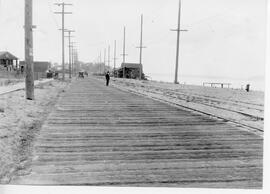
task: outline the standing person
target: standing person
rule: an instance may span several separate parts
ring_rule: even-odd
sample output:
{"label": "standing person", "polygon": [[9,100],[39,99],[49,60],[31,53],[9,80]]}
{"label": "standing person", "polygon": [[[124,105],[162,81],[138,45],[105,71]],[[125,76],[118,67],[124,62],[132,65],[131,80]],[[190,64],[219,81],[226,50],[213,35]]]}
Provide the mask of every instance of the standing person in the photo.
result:
{"label": "standing person", "polygon": [[106,78],[106,86],[109,86],[110,76],[109,71],[108,71],[105,76]]}
{"label": "standing person", "polygon": [[246,91],[249,92],[250,90],[250,84],[247,84],[246,87]]}

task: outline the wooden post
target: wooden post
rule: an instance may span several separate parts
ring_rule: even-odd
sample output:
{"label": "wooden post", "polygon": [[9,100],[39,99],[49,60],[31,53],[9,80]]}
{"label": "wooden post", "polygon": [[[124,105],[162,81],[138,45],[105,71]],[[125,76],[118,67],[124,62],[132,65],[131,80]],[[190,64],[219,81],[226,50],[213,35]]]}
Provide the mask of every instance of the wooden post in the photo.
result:
{"label": "wooden post", "polygon": [[32,0],[25,0],[25,55],[26,75],[25,83],[26,89],[26,99],[29,100],[34,100],[34,76],[33,57],[33,36],[32,29],[33,31],[32,20]]}

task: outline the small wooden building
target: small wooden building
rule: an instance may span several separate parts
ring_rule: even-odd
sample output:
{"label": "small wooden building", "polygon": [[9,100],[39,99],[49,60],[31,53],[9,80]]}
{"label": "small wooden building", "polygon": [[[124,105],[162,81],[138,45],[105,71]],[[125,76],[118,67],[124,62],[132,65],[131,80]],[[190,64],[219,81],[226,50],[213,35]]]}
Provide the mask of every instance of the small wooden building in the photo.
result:
{"label": "small wooden building", "polygon": [[12,54],[7,51],[0,51],[0,66],[5,68],[9,71],[13,70],[18,69],[18,58]]}
{"label": "small wooden building", "polygon": [[[40,61],[35,61],[34,64],[34,72],[41,73],[46,73],[49,69],[51,67],[51,63],[50,62]],[[25,61],[20,61],[20,67],[21,69],[25,69]]]}
{"label": "small wooden building", "polygon": [[[37,80],[41,78],[45,78],[48,71],[51,67],[51,63],[50,62],[40,61],[35,61],[34,64],[34,76],[35,80]],[[22,73],[26,72],[25,71],[25,61],[20,61],[20,68]]]}
{"label": "small wooden building", "polygon": [[134,79],[142,79],[143,75],[143,68],[142,64],[132,63],[122,63],[121,68],[120,67],[117,71],[117,77],[123,78]]}

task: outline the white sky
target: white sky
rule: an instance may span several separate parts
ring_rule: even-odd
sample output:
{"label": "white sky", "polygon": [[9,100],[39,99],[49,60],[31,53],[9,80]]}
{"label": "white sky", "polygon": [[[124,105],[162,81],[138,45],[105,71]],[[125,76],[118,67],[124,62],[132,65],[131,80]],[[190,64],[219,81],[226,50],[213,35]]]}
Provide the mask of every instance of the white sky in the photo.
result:
{"label": "white sky", "polygon": [[[182,28],[190,30],[181,34],[180,69],[180,75],[197,75],[242,78],[264,75],[266,34],[266,0],[182,0]],[[176,33],[169,30],[177,27],[178,0],[65,0],[75,5],[67,7],[67,11],[72,11],[73,15],[66,15],[66,27],[76,30],[74,41],[78,42],[79,57],[82,62],[93,62],[104,49],[111,45],[111,56],[113,56],[113,44],[116,39],[118,48],[117,57],[119,58],[118,65],[122,62],[121,56],[122,48],[123,28],[124,24],[127,29],[127,62],[139,62],[139,50],[134,47],[139,46],[140,30],[140,14],[144,14],[144,44],[148,49],[144,49],[143,58],[144,69],[145,73],[173,74],[175,66],[176,42]],[[34,24],[38,26],[34,34],[34,52],[35,60],[42,60],[56,62],[61,62],[61,33],[58,29],[61,25],[61,16],[53,14],[54,11],[60,11],[60,7],[55,6],[54,2],[63,2],[59,0],[34,0]],[[7,50],[24,60],[24,0],[0,0],[0,50]]]}

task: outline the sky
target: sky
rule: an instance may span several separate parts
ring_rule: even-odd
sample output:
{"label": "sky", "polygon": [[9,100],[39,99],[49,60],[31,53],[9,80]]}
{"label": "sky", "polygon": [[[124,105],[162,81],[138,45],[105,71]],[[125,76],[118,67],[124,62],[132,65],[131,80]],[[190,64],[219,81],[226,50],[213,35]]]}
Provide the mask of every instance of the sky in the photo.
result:
{"label": "sky", "polygon": [[[182,0],[181,28],[189,31],[181,33],[180,48],[180,58],[179,75],[180,81],[183,76],[205,76],[212,77],[255,80],[264,76],[265,66],[266,28],[266,0]],[[155,76],[160,75],[169,76],[173,80],[176,56],[176,33],[170,30],[177,28],[178,0],[65,0],[66,4],[71,2],[74,6],[67,6],[66,10],[74,13],[66,16],[66,28],[75,30],[73,39],[77,44],[80,60],[84,62],[96,62],[100,51],[103,57],[104,49],[110,45],[112,58],[114,40],[117,40],[117,67],[122,62],[123,28],[126,25],[126,44],[127,62],[139,63],[139,49],[135,48],[139,46],[140,36],[140,15],[144,14],[144,26],[143,43],[147,48],[143,50],[143,57],[144,73]],[[61,28],[61,17],[53,12],[61,10],[53,3],[62,2],[61,0],[34,0],[33,17],[34,23],[37,27],[34,32],[34,59],[61,63],[61,32],[57,29]],[[0,0],[0,50],[7,50],[24,60],[24,0]],[[66,46],[66,62],[68,59],[68,50]]]}

